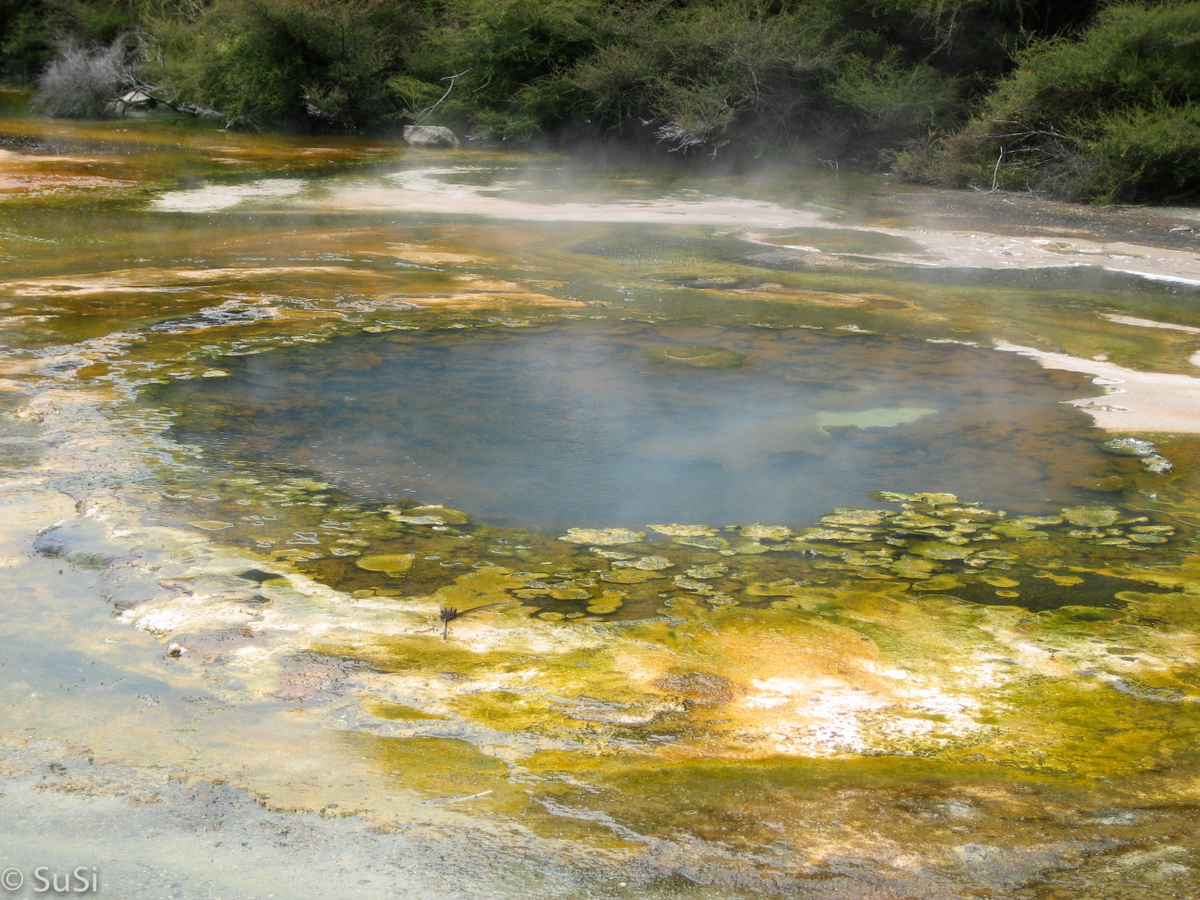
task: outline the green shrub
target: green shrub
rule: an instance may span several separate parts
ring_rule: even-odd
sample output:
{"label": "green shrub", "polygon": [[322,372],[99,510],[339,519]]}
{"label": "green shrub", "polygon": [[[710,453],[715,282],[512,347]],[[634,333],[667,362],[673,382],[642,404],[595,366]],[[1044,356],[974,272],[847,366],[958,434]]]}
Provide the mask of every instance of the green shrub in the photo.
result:
{"label": "green shrub", "polygon": [[1114,202],[1149,197],[1180,201],[1200,193],[1200,100],[1173,106],[1161,100],[1152,106],[1141,106],[1106,113],[1098,119],[1093,136],[1082,142],[1083,155],[1098,162],[1079,193],[1101,201]]}
{"label": "green shrub", "polygon": [[149,21],[148,40],[155,76],[186,101],[217,109],[228,116],[269,123],[280,122],[345,130],[380,126],[400,111],[391,81],[406,43],[418,34],[424,21],[416,4],[395,0],[217,0],[210,7],[193,7],[193,14],[162,14]]}
{"label": "green shrub", "polygon": [[960,80],[941,73],[925,62],[907,68],[901,61],[897,52],[892,51],[882,59],[870,59],[858,54],[851,54],[842,61],[836,78],[828,89],[831,96],[860,112],[870,129],[904,136],[941,124],[946,118],[955,116],[960,110]]}
{"label": "green shrub", "polygon": [[[452,91],[438,107],[435,120],[475,132],[480,137],[521,138],[540,130],[549,130],[586,114],[586,99],[567,77],[569,70],[597,48],[609,32],[614,15],[607,4],[593,0],[450,0],[440,18],[441,27],[429,33],[429,39],[406,56],[409,75],[428,85],[440,85],[439,98],[454,78]],[[420,92],[407,80],[404,84],[415,103],[407,107],[410,114],[420,114],[431,92]]]}
{"label": "green shrub", "polygon": [[267,126],[283,124],[337,131],[387,128],[414,121],[443,124],[483,137],[516,140],[585,125],[682,151],[786,152],[793,148],[872,163],[884,149],[910,145],[895,158],[909,177],[959,184],[1045,190],[1066,196],[1119,200],[1145,196],[1180,197],[1196,194],[1195,105],[1200,99],[1200,0],[1052,3],[1043,0],[630,0],[0,0],[0,43],[9,73],[46,63],[54,38],[72,38],[76,47],[103,46],[117,33],[136,33],[150,79],[176,100]]}
{"label": "green shrub", "polygon": [[834,38],[835,17],[823,3],[772,4],[748,0],[721,0],[711,3],[648,5],[623,17],[608,46],[576,68],[570,78],[591,100],[593,114],[618,123],[640,118],[654,121],[658,138],[677,150],[702,145],[713,151],[727,143],[739,130],[770,131],[785,144],[802,125],[803,113],[820,97],[819,80],[831,69],[841,42]]}
{"label": "green shrub", "polygon": [[902,168],[913,177],[958,184],[1048,191],[1065,198],[1116,201],[1149,198],[1180,198],[1200,194],[1200,146],[1195,109],[1200,99],[1200,1],[1170,0],[1154,5],[1126,3],[1105,7],[1078,40],[1060,38],[1033,42],[1018,54],[1018,69],[999,84],[965,128],[902,160]]}

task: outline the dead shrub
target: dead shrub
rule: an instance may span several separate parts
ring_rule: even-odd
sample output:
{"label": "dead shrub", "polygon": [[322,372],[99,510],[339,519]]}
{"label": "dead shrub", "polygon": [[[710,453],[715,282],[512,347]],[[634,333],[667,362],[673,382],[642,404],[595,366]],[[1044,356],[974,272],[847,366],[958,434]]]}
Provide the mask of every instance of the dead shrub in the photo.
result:
{"label": "dead shrub", "polygon": [[38,91],[34,100],[35,106],[49,116],[61,118],[102,118],[109,114],[108,105],[136,83],[128,58],[128,52],[124,39],[119,38],[107,47],[87,47],[72,43],[62,45],[57,58],[53,60],[38,81]]}

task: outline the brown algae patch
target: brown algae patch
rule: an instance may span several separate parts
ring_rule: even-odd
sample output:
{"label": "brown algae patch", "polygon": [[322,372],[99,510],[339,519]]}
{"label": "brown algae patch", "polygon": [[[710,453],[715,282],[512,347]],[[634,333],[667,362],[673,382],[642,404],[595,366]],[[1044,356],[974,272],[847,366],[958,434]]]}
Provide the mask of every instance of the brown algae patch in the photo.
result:
{"label": "brown algae patch", "polygon": [[916,306],[891,296],[869,293],[842,293],[802,289],[769,282],[753,288],[739,288],[730,292],[741,297],[779,302],[811,304],[819,306],[836,307],[862,307],[870,309],[915,309]]}
{"label": "brown algae patch", "polygon": [[382,572],[393,577],[401,575],[411,569],[416,557],[411,553],[405,554],[374,554],[366,556],[359,556],[355,561],[355,565],[364,570],[375,572]]}
{"label": "brown algae patch", "polygon": [[476,293],[468,292],[439,297],[435,296],[403,296],[395,298],[398,302],[418,307],[446,307],[456,310],[472,311],[477,310],[508,309],[515,307],[539,307],[562,308],[578,307],[586,305],[578,302],[531,292],[517,292],[489,291]]}
{"label": "brown algae patch", "polygon": [[454,267],[496,267],[500,262],[499,257],[457,251],[449,249],[436,249],[424,244],[404,243],[389,244],[387,249],[402,261],[437,267],[449,266]]}

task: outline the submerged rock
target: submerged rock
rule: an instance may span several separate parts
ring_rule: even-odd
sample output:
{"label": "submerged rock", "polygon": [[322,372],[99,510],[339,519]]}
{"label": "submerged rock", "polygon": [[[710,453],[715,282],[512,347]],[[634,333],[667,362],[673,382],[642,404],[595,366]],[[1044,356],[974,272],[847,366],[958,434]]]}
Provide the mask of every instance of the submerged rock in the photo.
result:
{"label": "submerged rock", "polygon": [[1032,527],[1063,524],[1064,518],[1056,516],[1023,516],[1010,519],[1008,523],[1020,526],[1032,526]]}
{"label": "submerged rock", "polygon": [[425,525],[438,525],[447,524],[460,525],[468,523],[470,519],[469,515],[461,511],[438,505],[425,505],[411,508],[403,511],[389,514],[389,519],[406,524]]}
{"label": "submerged rock", "polygon": [[914,547],[913,552],[928,559],[939,560],[957,560],[964,559],[972,555],[972,550],[964,547],[935,543],[928,543]]}
{"label": "submerged rock", "polygon": [[1155,444],[1146,440],[1130,437],[1116,438],[1102,442],[1099,447],[1110,454],[1121,456],[1146,457],[1156,453]]}
{"label": "submerged rock", "polygon": [[668,559],[659,555],[645,556],[635,560],[631,559],[629,554],[617,554],[608,558],[615,558],[614,568],[632,568],[645,571],[657,571],[672,567],[673,563]]}
{"label": "submerged rock", "polygon": [[600,597],[587,606],[587,612],[596,615],[603,615],[610,614],[614,612],[624,604],[624,594],[618,591],[604,591]]}
{"label": "submerged rock", "polygon": [[633,560],[637,557],[633,554],[617,551],[606,550],[598,547],[593,547],[589,550],[596,555],[606,559],[614,561],[618,563]]}
{"label": "submerged rock", "polygon": [[1173,467],[1172,463],[1164,457],[1157,454],[1144,458],[1143,463],[1146,470],[1154,474],[1165,474],[1171,471]]}
{"label": "submerged rock", "polygon": [[[882,524],[888,515],[887,511],[873,510],[862,510],[843,508],[837,508],[832,514],[824,516],[819,520],[823,524],[833,526],[877,526]],[[929,520],[936,523],[938,520]]]}
{"label": "submerged rock", "polygon": [[227,522],[220,520],[209,520],[191,520],[186,523],[190,526],[205,531],[218,531],[233,527],[233,523]]}
{"label": "submerged rock", "polygon": [[906,556],[895,561],[891,567],[897,576],[910,579],[925,579],[930,577],[935,568],[935,563],[929,560]]}
{"label": "submerged rock", "polygon": [[717,536],[697,536],[695,537],[678,537],[673,539],[673,542],[684,546],[688,546],[706,550],[723,551],[728,548],[728,540]]}
{"label": "submerged rock", "polygon": [[415,562],[415,554],[411,553],[403,554],[377,554],[359,557],[355,562],[358,567],[367,571],[381,572],[392,577],[396,577],[410,570]]}
{"label": "submerged rock", "polygon": [[1047,534],[1037,530],[1037,526],[1025,523],[1001,523],[994,526],[992,530],[997,534],[1015,540],[1024,540],[1033,539],[1040,540],[1047,539]]}
{"label": "submerged rock", "polygon": [[605,546],[621,545],[639,542],[645,537],[645,533],[620,528],[604,529],[570,528],[565,536],[560,536],[559,540],[572,543]]}
{"label": "submerged rock", "polygon": [[870,533],[848,530],[826,529],[811,529],[801,536],[803,541],[824,541],[856,543],[869,542],[875,539],[874,535]]}
{"label": "submerged rock", "polygon": [[390,516],[393,520],[404,524],[415,525],[428,525],[430,526],[447,524],[442,517],[434,515],[421,515],[419,516]]}
{"label": "submerged rock", "polygon": [[788,580],[771,583],[750,583],[745,589],[745,594],[750,597],[792,597],[796,595],[802,590],[803,586]]}
{"label": "submerged rock", "polygon": [[718,531],[710,526],[700,525],[657,524],[653,524],[648,527],[657,532],[672,537],[714,536]]}
{"label": "submerged rock", "polygon": [[632,568],[625,568],[601,574],[602,581],[623,584],[639,584],[648,581],[666,577],[658,572]]}
{"label": "submerged rock", "polygon": [[1002,575],[989,573],[981,576],[981,581],[996,588],[1008,589],[1020,586],[1020,582],[1016,580]]}
{"label": "submerged rock", "polygon": [[1101,449],[1110,454],[1119,456],[1140,458],[1146,470],[1154,474],[1165,474],[1171,471],[1173,467],[1171,462],[1160,454],[1153,443],[1147,440],[1131,437],[1111,439],[1100,444]]}
{"label": "submerged rock", "polygon": [[1106,476],[1102,477],[1083,477],[1071,479],[1068,483],[1072,486],[1092,491],[1107,493],[1118,493],[1126,489],[1130,484],[1129,480],[1121,476]]}
{"label": "submerged rock", "polygon": [[962,585],[962,583],[955,575],[949,574],[943,574],[930,577],[924,580],[919,581],[913,585],[913,590],[929,592],[939,592],[951,590]]}
{"label": "submerged rock", "polygon": [[104,568],[116,561],[123,555],[120,549],[111,542],[107,531],[101,522],[91,519],[80,518],[65,524],[55,526],[40,533],[33,543],[33,550],[41,556],[66,560],[71,565],[83,568]]}
{"label": "submerged rock", "polygon": [[912,502],[925,503],[934,507],[959,503],[959,499],[955,494],[940,492],[922,492],[914,494],[910,494],[888,491],[880,491],[873,495],[879,499],[897,502]]}
{"label": "submerged rock", "polygon": [[746,539],[734,543],[727,550],[721,549],[717,551],[725,555],[737,554],[744,555],[759,555],[767,553],[773,549],[778,550],[782,550],[787,549],[787,545],[775,543],[770,546],[765,545],[754,539]]}
{"label": "submerged rock", "polygon": [[741,536],[758,540],[763,539],[775,541],[787,541],[792,535],[791,529],[785,526],[769,526],[755,523],[755,524],[740,526],[736,530]]}
{"label": "submerged rock", "polygon": [[1109,507],[1070,507],[1062,510],[1062,515],[1065,520],[1080,527],[1099,528],[1111,526],[1121,518],[1121,514],[1119,510]]}

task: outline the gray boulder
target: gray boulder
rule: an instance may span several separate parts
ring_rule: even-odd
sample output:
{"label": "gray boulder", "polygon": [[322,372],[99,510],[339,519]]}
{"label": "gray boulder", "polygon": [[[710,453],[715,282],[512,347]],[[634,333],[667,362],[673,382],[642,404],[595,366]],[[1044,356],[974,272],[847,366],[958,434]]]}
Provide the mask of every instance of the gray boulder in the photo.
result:
{"label": "gray boulder", "polygon": [[458,139],[449,128],[441,126],[408,125],[404,127],[403,136],[406,143],[416,147],[435,147],[446,146],[457,147],[461,144]]}

